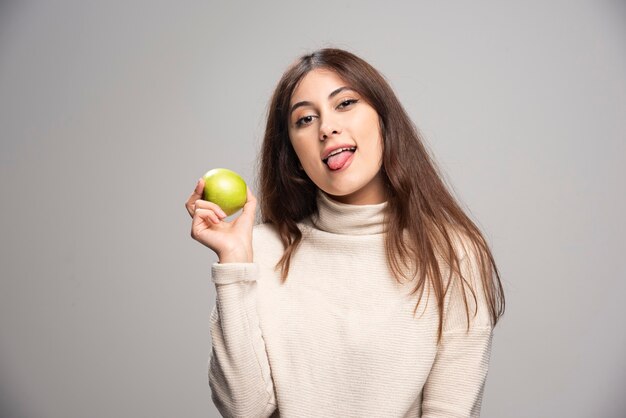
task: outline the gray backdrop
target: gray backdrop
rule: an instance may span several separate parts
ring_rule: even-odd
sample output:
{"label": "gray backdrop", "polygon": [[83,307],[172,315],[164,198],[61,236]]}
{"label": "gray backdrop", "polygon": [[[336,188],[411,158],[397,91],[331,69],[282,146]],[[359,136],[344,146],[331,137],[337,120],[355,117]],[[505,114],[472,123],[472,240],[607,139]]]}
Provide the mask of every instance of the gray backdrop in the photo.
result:
{"label": "gray backdrop", "polygon": [[624,261],[626,152],[626,5],[623,1],[429,2],[329,1],[256,3],[204,1],[6,1],[0,2],[0,237],[0,416],[5,417],[217,417],[206,379],[210,340],[207,321],[215,298],[209,267],[215,259],[209,250],[190,238],[190,219],[183,205],[199,177],[213,166],[237,170],[254,186],[255,166],[269,95],[285,67],[300,54],[325,45],[347,48],[368,60],[387,77],[426,139],[455,191],[492,243],[508,298],[507,313],[495,332],[492,360],[483,404],[483,417],[626,417],[626,318]]}

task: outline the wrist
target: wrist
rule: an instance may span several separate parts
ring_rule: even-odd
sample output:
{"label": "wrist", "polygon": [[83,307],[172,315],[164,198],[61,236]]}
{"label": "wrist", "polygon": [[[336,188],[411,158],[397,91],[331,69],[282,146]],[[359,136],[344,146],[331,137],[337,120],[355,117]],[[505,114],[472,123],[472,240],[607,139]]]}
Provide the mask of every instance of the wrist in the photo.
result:
{"label": "wrist", "polygon": [[222,264],[229,263],[252,263],[252,257],[246,252],[226,252],[218,254],[218,263]]}

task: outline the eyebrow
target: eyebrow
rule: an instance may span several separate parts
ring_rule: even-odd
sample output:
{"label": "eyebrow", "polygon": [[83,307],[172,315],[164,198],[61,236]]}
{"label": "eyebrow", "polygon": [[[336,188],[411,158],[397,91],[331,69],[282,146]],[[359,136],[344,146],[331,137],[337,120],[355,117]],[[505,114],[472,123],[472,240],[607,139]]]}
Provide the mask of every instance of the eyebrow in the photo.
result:
{"label": "eyebrow", "polygon": [[[307,106],[312,106],[312,102],[308,101],[302,101],[295,103],[291,108],[289,114],[291,115],[297,108]],[[331,99],[343,91],[349,90],[354,91],[356,91],[352,88],[347,86],[342,86],[344,87],[340,87],[333,91],[329,94],[328,98]]]}

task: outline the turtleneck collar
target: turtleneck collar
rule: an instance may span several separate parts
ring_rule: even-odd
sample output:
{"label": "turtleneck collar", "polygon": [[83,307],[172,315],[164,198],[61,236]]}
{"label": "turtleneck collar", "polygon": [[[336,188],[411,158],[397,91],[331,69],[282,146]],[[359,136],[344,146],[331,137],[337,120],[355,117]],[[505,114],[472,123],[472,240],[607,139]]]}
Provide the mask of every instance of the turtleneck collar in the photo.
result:
{"label": "turtleneck collar", "polygon": [[318,214],[313,216],[311,220],[314,226],[321,230],[328,232],[337,234],[358,235],[370,235],[383,233],[385,228],[384,219],[384,210],[387,206],[387,202],[377,204],[363,205],[354,205],[341,203],[334,200],[329,197],[322,191],[318,191],[317,201],[318,207]]}

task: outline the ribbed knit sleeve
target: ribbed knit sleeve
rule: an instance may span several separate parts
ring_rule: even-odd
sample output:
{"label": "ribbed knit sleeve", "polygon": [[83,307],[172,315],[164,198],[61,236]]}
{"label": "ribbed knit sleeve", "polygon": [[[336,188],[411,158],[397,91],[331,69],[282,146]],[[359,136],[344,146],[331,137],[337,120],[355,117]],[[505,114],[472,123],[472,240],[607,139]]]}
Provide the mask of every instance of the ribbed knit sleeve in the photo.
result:
{"label": "ribbed knit sleeve", "polygon": [[271,373],[264,342],[259,324],[256,301],[257,291],[258,265],[251,263],[229,263],[223,264],[215,263],[212,267],[212,279],[216,287],[216,303],[210,317],[210,329],[212,341],[212,349],[209,362],[209,382],[213,401],[220,413],[225,417],[270,417],[276,408],[276,401]]}
{"label": "ribbed knit sleeve", "polygon": [[487,304],[477,267],[476,258],[467,254],[461,261],[461,271],[476,295],[476,303],[469,289],[465,289],[469,310],[470,326],[468,331],[468,325],[465,305],[463,301],[463,288],[459,279],[455,280],[447,297],[442,338],[433,366],[424,387],[422,405],[422,418],[456,418],[479,417],[484,387],[487,375],[492,341],[492,328]]}
{"label": "ribbed knit sleeve", "polygon": [[463,331],[449,332],[443,335],[442,343],[424,388],[422,407],[422,418],[456,418],[479,417],[485,380],[487,375],[491,344],[492,334],[490,329],[474,329],[467,334]]}

